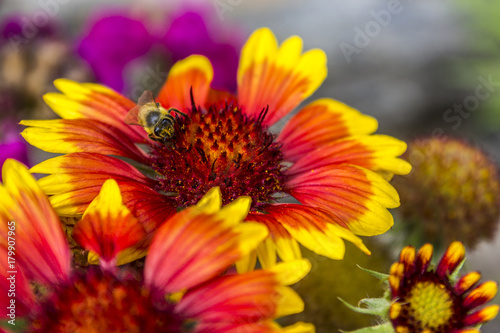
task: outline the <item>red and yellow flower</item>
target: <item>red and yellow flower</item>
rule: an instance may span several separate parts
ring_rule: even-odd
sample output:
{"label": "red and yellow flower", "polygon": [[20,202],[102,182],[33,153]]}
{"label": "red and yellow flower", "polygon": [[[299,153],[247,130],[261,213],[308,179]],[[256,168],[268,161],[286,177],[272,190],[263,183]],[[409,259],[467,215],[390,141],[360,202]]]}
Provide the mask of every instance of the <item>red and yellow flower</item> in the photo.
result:
{"label": "red and yellow flower", "polygon": [[[388,275],[372,272],[372,274],[388,281],[390,289],[387,295],[387,299],[364,299],[360,303],[367,305],[367,308],[356,308],[348,306],[358,312],[367,313],[377,315],[386,323],[377,327],[377,332],[398,333],[480,333],[480,326],[496,317],[500,308],[498,305],[482,306],[494,298],[498,290],[497,282],[491,281],[484,282],[478,285],[481,275],[477,272],[472,272],[459,277],[459,272],[465,257],[465,248],[461,242],[453,242],[442,257],[435,268],[430,265],[433,253],[433,246],[429,244],[422,246],[418,252],[411,246],[407,246],[401,251],[399,261],[393,264]],[[361,329],[355,332],[365,332]]]}
{"label": "red and yellow flower", "polygon": [[[96,196],[106,178],[114,178],[119,184],[125,204],[140,221],[149,235],[178,209],[194,204],[214,186],[220,187],[224,205],[245,194],[253,199],[248,219],[266,225],[271,233],[260,253],[272,262],[277,253],[285,261],[301,257],[297,241],[319,254],[336,259],[343,258],[345,247],[342,238],[351,241],[364,251],[370,253],[357,235],[368,236],[384,233],[393,225],[393,219],[387,209],[399,206],[399,195],[387,181],[393,174],[407,174],[410,170],[410,164],[396,157],[405,152],[406,144],[389,136],[371,134],[377,129],[377,121],[340,102],[326,98],[314,101],[304,107],[286,123],[278,137],[268,130],[285,117],[318,88],[327,75],[326,57],[323,51],[316,49],[302,53],[302,41],[298,36],[291,37],[279,46],[271,31],[263,28],[252,34],[242,51],[238,73],[238,95],[209,88],[214,74],[210,62],[203,56],[190,56],[174,65],[156,100],[166,109],[173,107],[189,116],[176,118],[174,139],[168,145],[151,141],[142,127],[125,124],[124,118],[135,103],[108,88],[95,84],[81,84],[62,79],[54,83],[63,94],[53,93],[45,95],[45,101],[64,119],[21,122],[28,127],[22,134],[29,143],[44,150],[65,155],[48,160],[32,168],[31,172],[50,174],[39,181],[59,215],[81,215]],[[278,203],[279,198],[294,197],[300,203]]]}
{"label": "red and yellow flower", "polygon": [[[100,258],[100,267],[92,266],[87,269],[72,269],[70,252],[58,218],[47,198],[26,168],[14,160],[8,160],[3,167],[4,184],[0,186],[0,252],[5,259],[9,250],[15,252],[16,261],[8,265],[6,259],[0,265],[1,280],[0,287],[2,304],[10,304],[7,276],[15,275],[15,313],[17,320],[25,318],[29,332],[232,332],[240,330],[247,332],[314,332],[312,325],[301,323],[282,329],[272,320],[277,317],[302,311],[303,301],[286,285],[296,282],[310,270],[310,264],[305,260],[279,264],[270,270],[258,270],[240,275],[226,271],[234,262],[247,255],[267,236],[268,230],[259,223],[242,223],[250,207],[249,197],[239,198],[221,209],[221,198],[218,189],[211,190],[198,204],[172,216],[168,222],[159,227],[153,238],[142,274],[129,268],[115,267],[119,254],[147,234],[123,202],[117,183],[111,179],[104,183],[99,193],[75,227],[74,237],[83,247],[96,253]],[[2,310],[2,319],[7,315]]]}

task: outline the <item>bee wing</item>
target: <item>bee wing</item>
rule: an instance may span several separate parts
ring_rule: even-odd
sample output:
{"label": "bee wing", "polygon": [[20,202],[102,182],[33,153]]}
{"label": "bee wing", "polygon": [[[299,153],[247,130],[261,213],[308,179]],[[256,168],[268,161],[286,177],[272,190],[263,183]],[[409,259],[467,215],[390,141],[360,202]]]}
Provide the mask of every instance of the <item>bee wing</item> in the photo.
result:
{"label": "bee wing", "polygon": [[154,97],[152,92],[150,91],[144,91],[144,93],[139,97],[137,105],[130,110],[125,117],[124,120],[125,123],[131,125],[138,125],[142,126],[139,121],[138,114],[142,106],[149,103],[154,103]]}

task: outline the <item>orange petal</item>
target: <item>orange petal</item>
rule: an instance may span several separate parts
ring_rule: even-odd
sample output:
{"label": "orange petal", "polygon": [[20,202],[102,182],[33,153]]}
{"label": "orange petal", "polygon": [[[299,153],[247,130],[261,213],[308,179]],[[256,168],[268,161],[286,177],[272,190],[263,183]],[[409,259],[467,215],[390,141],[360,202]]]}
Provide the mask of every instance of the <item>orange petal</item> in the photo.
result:
{"label": "orange petal", "polygon": [[127,135],[116,128],[110,127],[109,125],[98,120],[90,119],[61,119],[57,120],[23,121],[22,124],[30,127],[26,128],[21,134],[31,144],[43,150],[54,153],[92,152],[107,155],[113,155],[127,157],[142,163],[146,162],[146,154],[138,148],[135,144]]}
{"label": "orange petal", "polygon": [[296,163],[286,172],[289,174],[302,173],[314,169],[334,164],[350,164],[355,165],[379,172],[389,172],[393,174],[406,174],[410,172],[411,168],[409,163],[396,157],[403,153],[406,149],[406,143],[389,136],[381,135],[368,135],[364,136],[356,136],[338,140],[328,143],[307,152],[303,152],[303,156],[293,156],[292,159]]}
{"label": "orange petal", "polygon": [[184,316],[190,318],[196,318],[202,322],[222,323],[230,324],[235,322],[248,323],[273,318],[276,313],[280,295],[276,289],[278,284],[273,273],[268,271],[253,271],[253,272],[237,275],[226,276],[215,279],[208,283],[185,294],[178,306],[177,311]]}
{"label": "orange petal", "polygon": [[45,101],[62,119],[80,119],[85,118],[99,120],[107,124],[121,132],[135,142],[144,142],[147,136],[143,129],[137,126],[130,126],[125,124],[123,120],[130,109],[131,109],[137,104],[111,89],[101,85],[90,83],[79,83],[66,79],[57,79],[53,84],[64,94],[54,93],[49,93],[43,96]]}
{"label": "orange petal", "polygon": [[30,172],[51,174],[39,180],[39,184],[45,192],[51,195],[50,199],[53,206],[60,215],[69,216],[81,215],[98,194],[103,184],[107,179],[112,178],[118,182],[123,198],[124,204],[131,210],[133,215],[139,220],[147,232],[151,232],[161,224],[175,209],[167,197],[160,194],[153,190],[155,184],[154,180],[147,178],[136,169],[127,163],[116,158],[98,154],[88,153],[74,153],[47,160],[33,167]]}
{"label": "orange petal", "polygon": [[488,281],[483,283],[474,289],[466,296],[464,300],[463,305],[468,308],[472,308],[477,307],[486,303],[492,300],[496,295],[498,290],[498,286],[496,282]]}
{"label": "orange petal", "polygon": [[422,274],[426,271],[430,264],[431,258],[432,260],[433,250],[433,246],[430,244],[424,244],[419,250],[417,254],[416,268],[420,274]]}
{"label": "orange petal", "polygon": [[196,105],[205,105],[211,82],[213,78],[213,71],[212,66],[209,60],[203,56],[199,55],[192,55],[174,64],[169,73],[167,80],[161,89],[157,98],[157,102],[161,103],[163,107],[168,108],[173,107],[185,112],[191,108],[191,98],[190,94],[191,88]]}
{"label": "orange petal", "polygon": [[[16,317],[22,317],[30,313],[35,306],[35,299],[27,278],[24,273],[23,269],[17,265],[15,260],[16,254],[11,250],[15,250],[15,245],[9,249],[9,245],[3,246],[3,243],[0,247],[0,258],[2,258],[0,265],[0,304],[11,307],[11,302],[15,301],[13,308],[14,308]],[[3,319],[8,318],[7,315],[10,309],[5,310],[0,313],[0,320]],[[12,282],[15,282],[15,297],[13,297],[11,285]],[[0,224],[7,226],[7,222],[4,222],[0,217]],[[4,240],[8,243],[8,238]]]}
{"label": "orange petal", "polygon": [[374,133],[378,125],[374,118],[362,114],[358,111],[342,103],[332,99],[320,99],[308,105],[289,120],[276,140],[283,143],[282,150],[286,159],[293,162],[317,148],[328,144],[339,139],[354,135],[364,135]]}
{"label": "orange petal", "polygon": [[146,234],[143,228],[123,203],[118,185],[114,179],[108,179],[104,183],[98,196],[94,199],[85,212],[81,221],[76,224],[73,231],[73,238],[86,249],[97,253],[101,259],[101,266],[116,262],[116,257],[119,252],[139,242]]}
{"label": "orange petal", "polygon": [[399,204],[399,197],[396,191],[385,179],[371,171],[355,166],[342,164],[319,168],[292,177],[287,181],[288,192],[302,203],[309,206],[321,208],[337,217],[355,234],[369,236],[380,234],[388,230],[393,224],[393,218],[386,208],[396,208]]}
{"label": "orange petal", "polygon": [[263,123],[270,126],[290,112],[302,101],[313,93],[321,84],[327,76],[326,55],[322,50],[316,49],[310,50],[302,54],[302,40],[296,36],[290,37],[278,48],[276,38],[268,28],[262,28],[255,31],[246,43],[242,50],[238,72],[238,99],[246,114],[257,117],[264,108],[269,107],[269,111]]}
{"label": "orange petal", "polygon": [[481,277],[480,273],[476,272],[471,272],[460,278],[455,287],[456,293],[461,294],[467,291],[471,288],[479,281]]}
{"label": "orange petal", "polygon": [[[225,207],[231,206],[229,210],[223,210],[219,213],[205,213],[203,209],[211,209],[210,205],[201,207],[196,206],[182,211],[171,218],[156,231],[146,261],[144,272],[145,280],[147,284],[165,293],[174,293],[190,288],[218,275],[244,256],[250,253],[267,235],[267,229],[262,225],[255,223],[242,223],[234,224],[234,216],[239,214],[232,208],[237,208],[237,200]],[[240,218],[244,219],[246,213]],[[249,206],[249,201],[245,204]]]}
{"label": "orange petal", "polygon": [[326,211],[315,207],[293,204],[279,204],[267,207],[268,213],[286,229],[292,236],[296,240],[304,246],[316,253],[334,259],[342,259],[345,252],[345,247],[343,239],[350,241],[366,253],[370,255],[370,252],[364,245],[361,240],[357,237],[348,229],[342,225],[342,221]]}
{"label": "orange petal", "polygon": [[[251,213],[247,215],[246,221],[252,221],[264,224],[269,231],[269,240],[274,246],[274,250],[279,257],[286,262],[302,258],[301,252],[297,242],[276,218],[271,214]],[[262,253],[258,258],[262,263]]]}
{"label": "orange petal", "polygon": [[438,275],[443,277],[449,274],[452,274],[453,272],[463,260],[465,256],[465,248],[461,242],[456,241],[456,242],[451,243],[447,250],[441,259],[436,269],[436,272]]}
{"label": "orange petal", "polygon": [[[5,229],[2,228],[2,235],[6,245],[9,236],[14,240],[17,263],[22,266],[28,278],[35,278],[39,283],[57,284],[68,280],[70,273],[70,255],[68,245],[60,224],[59,219],[50,205],[49,201],[25,166],[15,160],[8,159],[3,165],[2,176],[4,183],[0,188],[0,212],[1,222]],[[4,233],[8,230],[14,233],[10,235]]]}
{"label": "orange petal", "polygon": [[500,309],[499,305],[491,305],[489,306],[484,308],[467,316],[464,320],[464,324],[467,326],[472,326],[489,321],[493,320],[497,315]]}

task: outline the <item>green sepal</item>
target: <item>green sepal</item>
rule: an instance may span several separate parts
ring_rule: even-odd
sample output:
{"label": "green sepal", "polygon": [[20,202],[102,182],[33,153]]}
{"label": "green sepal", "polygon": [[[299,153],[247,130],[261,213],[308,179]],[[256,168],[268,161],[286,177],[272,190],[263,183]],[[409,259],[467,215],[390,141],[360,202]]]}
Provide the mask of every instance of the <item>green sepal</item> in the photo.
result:
{"label": "green sepal", "polygon": [[463,268],[466,259],[465,257],[452,273],[449,277],[451,284],[453,284],[453,285],[457,283],[460,277],[459,275],[462,268]]}
{"label": "green sepal", "polygon": [[342,299],[338,298],[342,303],[352,310],[359,313],[368,314],[378,316],[383,319],[386,320],[388,316],[388,312],[391,305],[391,302],[386,299],[382,298],[367,298],[360,300],[359,304],[363,304],[366,305],[366,308],[356,307],[348,303]]}
{"label": "green sepal", "polygon": [[395,333],[393,327],[390,322],[387,322],[387,323],[375,326],[359,329],[355,331],[349,331],[349,332],[340,330],[342,331],[339,332],[348,333]]}
{"label": "green sepal", "polygon": [[390,275],[374,271],[364,268],[358,265],[357,266],[357,267],[375,277],[383,281],[387,281],[388,280]]}

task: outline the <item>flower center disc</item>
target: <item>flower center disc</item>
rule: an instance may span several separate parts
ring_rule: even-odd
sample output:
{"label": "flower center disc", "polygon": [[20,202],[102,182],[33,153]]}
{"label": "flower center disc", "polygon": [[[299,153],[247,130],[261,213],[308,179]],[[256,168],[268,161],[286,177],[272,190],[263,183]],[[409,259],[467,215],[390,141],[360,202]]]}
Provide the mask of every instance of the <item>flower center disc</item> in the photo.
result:
{"label": "flower center disc", "polygon": [[211,107],[207,110],[193,109],[188,117],[178,117],[175,126],[175,136],[170,144],[155,144],[151,152],[152,166],[158,176],[158,190],[167,193],[172,193],[179,207],[194,205],[211,187],[220,186],[224,205],[244,194],[252,198],[252,207],[257,208],[273,201],[274,195],[283,191],[285,182],[282,170],[282,154],[273,136],[262,124],[265,111],[256,119],[249,118],[241,112],[240,108],[233,105],[227,105],[222,108]]}
{"label": "flower center disc", "polygon": [[91,270],[86,273],[76,277],[73,283],[55,290],[47,300],[43,301],[40,311],[32,321],[29,332],[59,332],[63,333],[108,332],[165,332],[178,333],[182,332],[183,323],[180,317],[174,313],[172,306],[162,301],[153,300],[148,290],[144,288],[138,280],[132,279],[120,280],[113,276],[95,270]]}
{"label": "flower center disc", "polygon": [[398,333],[422,332],[425,333],[448,333],[458,325],[463,315],[456,297],[450,288],[433,275],[426,275],[410,282],[398,301],[400,308],[394,318],[390,317]]}
{"label": "flower center disc", "polygon": [[412,289],[409,296],[410,308],[410,312],[415,319],[421,322],[422,326],[425,328],[435,329],[447,323],[453,314],[453,302],[448,293],[447,288],[443,285],[428,281],[417,283]]}

